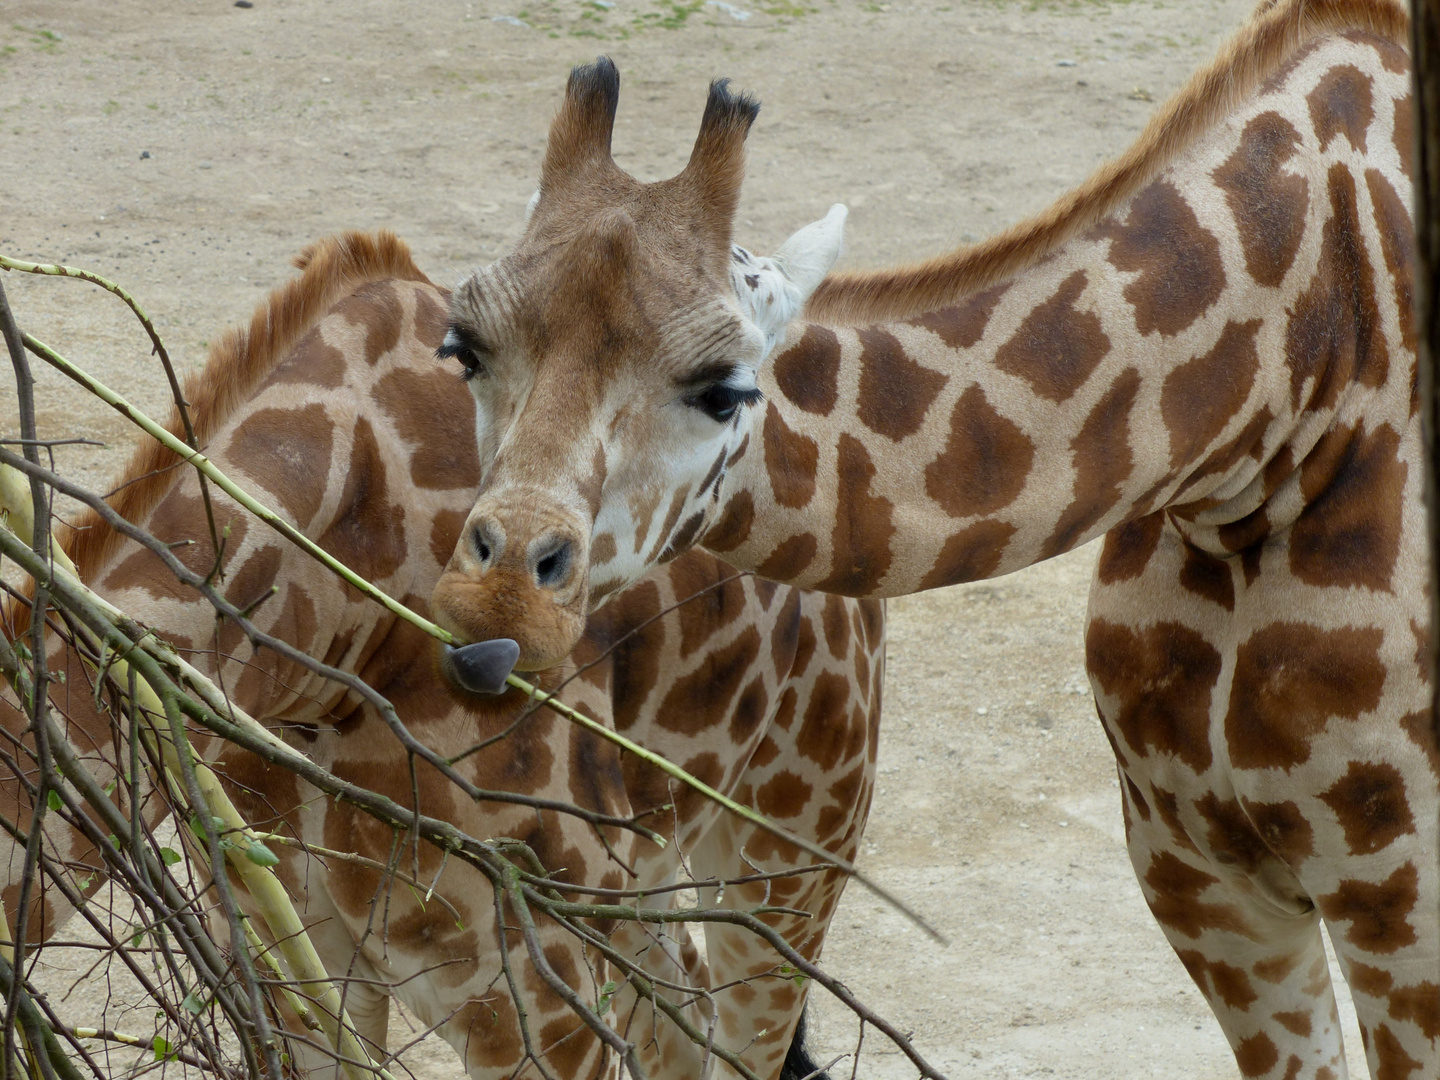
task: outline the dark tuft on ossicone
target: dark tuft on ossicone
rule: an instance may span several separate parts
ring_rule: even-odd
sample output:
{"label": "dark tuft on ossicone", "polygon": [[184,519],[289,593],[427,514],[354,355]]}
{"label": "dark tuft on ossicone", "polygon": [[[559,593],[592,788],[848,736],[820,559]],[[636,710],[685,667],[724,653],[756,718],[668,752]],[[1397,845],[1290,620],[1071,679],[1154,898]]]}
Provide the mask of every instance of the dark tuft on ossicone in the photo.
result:
{"label": "dark tuft on ossicone", "polygon": [[584,107],[585,111],[596,118],[602,118],[607,126],[613,122],[618,106],[620,79],[617,67],[608,56],[600,56],[593,64],[578,65],[571,70],[567,84],[566,97]]}
{"label": "dark tuft on ossicone", "polygon": [[760,101],[748,93],[732,94],[729,89],[730,79],[720,78],[711,82],[706,106],[701,124],[701,131],[720,132],[738,129],[742,133],[747,133],[760,112]]}

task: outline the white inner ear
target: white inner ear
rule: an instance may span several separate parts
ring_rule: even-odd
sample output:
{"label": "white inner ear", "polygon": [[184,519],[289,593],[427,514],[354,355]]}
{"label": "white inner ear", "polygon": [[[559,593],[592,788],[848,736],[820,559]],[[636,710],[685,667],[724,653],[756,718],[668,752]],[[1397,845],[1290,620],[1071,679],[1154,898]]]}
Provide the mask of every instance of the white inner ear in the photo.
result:
{"label": "white inner ear", "polygon": [[799,315],[806,302],[840,255],[847,209],[836,203],[823,219],[806,226],[793,234],[772,257],[757,256],[738,246],[732,247],[731,275],[732,285],[742,310],[761,331],[765,339],[764,358],[768,358],[790,322]]}

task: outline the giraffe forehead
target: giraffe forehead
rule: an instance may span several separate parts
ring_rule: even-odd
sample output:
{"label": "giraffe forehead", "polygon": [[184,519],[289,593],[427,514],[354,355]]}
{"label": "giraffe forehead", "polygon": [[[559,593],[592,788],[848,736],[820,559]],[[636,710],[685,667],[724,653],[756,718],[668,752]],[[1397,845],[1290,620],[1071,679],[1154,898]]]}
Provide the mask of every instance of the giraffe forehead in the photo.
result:
{"label": "giraffe forehead", "polygon": [[[477,272],[456,290],[451,307],[451,324],[491,351],[520,353],[538,382],[573,377],[595,387],[598,393],[643,391],[645,383],[670,388],[718,365],[758,365],[764,345],[760,335],[742,314],[727,283],[718,291],[667,259],[645,260],[643,265],[592,265],[554,255],[545,259],[513,257]],[[626,373],[637,378],[616,385],[616,379]]]}

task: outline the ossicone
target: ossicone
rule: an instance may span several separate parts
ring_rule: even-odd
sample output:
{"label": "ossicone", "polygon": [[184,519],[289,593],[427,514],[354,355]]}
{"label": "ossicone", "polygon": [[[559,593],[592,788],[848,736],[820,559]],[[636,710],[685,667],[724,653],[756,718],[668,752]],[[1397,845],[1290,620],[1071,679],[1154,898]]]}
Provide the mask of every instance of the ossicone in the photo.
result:
{"label": "ossicone", "polygon": [[562,106],[551,126],[542,171],[542,188],[577,168],[589,163],[611,164],[611,142],[619,95],[619,72],[611,58],[600,56],[594,64],[576,66],[570,73]]}
{"label": "ossicone", "polygon": [[760,110],[760,101],[747,93],[733,94],[728,79],[715,79],[711,84],[698,136],[689,161],[682,175],[694,185],[699,195],[705,226],[719,252],[727,261],[732,220],[737,209],[744,172],[744,142]]}

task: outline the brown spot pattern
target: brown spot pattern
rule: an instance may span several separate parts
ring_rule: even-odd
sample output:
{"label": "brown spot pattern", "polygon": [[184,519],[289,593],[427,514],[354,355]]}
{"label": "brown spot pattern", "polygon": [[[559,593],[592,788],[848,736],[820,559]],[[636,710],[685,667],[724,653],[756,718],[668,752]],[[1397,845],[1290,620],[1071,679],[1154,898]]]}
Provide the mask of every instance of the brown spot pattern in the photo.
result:
{"label": "brown spot pattern", "polygon": [[795,744],[799,753],[826,771],[832,770],[846,755],[849,734],[845,725],[836,722],[836,717],[844,717],[850,696],[850,689],[846,678],[832,672],[822,672],[815,680]]}
{"label": "brown spot pattern", "polygon": [[1171,182],[1160,180],[1149,185],[1132,200],[1125,222],[1104,230],[1112,239],[1107,260],[1121,271],[1139,273],[1123,290],[1124,298],[1133,306],[1136,325],[1142,336],[1157,332],[1170,337],[1187,328],[1218,300],[1226,281],[1217,238],[1201,226],[1192,208]]}
{"label": "brown spot pattern", "polygon": [[926,490],[930,497],[952,517],[960,518],[996,512],[1013,502],[1023,489],[1033,463],[1034,444],[1015,423],[1000,415],[986,398],[983,388],[973,384],[961,394],[952,411],[949,437],[944,451],[925,468]]}
{"label": "brown spot pattern", "polygon": [[763,436],[766,466],[775,500],[781,505],[792,508],[802,508],[808,504],[815,491],[818,459],[818,446],[812,438],[791,430],[773,403],[768,403],[763,428]]}
{"label": "brown spot pattern", "polygon": [[671,564],[668,572],[677,604],[676,613],[681,627],[680,656],[687,658],[745,612],[747,601],[744,583],[732,568],[713,559],[680,559]]}
{"label": "brown spot pattern", "polygon": [[1305,177],[1286,173],[1282,168],[1300,145],[1300,135],[1291,123],[1275,112],[1266,112],[1252,119],[1245,127],[1235,153],[1212,174],[1222,189],[1237,226],[1248,273],[1260,286],[1279,286],[1295,258],[1303,237],[1308,201],[1308,182]]}
{"label": "brown spot pattern", "polygon": [[365,335],[364,358],[371,367],[385,354],[398,344],[404,317],[403,307],[393,282],[368,283],[336,304],[332,311],[348,322],[363,329]]}
{"label": "brown spot pattern", "polygon": [[1379,628],[1345,628],[1327,631],[1302,623],[1276,622],[1257,631],[1238,648],[1225,731],[1231,762],[1237,768],[1291,768],[1310,759],[1310,739],[1324,728],[1332,716],[1353,720],[1378,705],[1386,671],[1378,652],[1384,634]]}
{"label": "brown spot pattern", "polygon": [[1414,179],[1415,135],[1415,123],[1412,95],[1408,94],[1395,100],[1392,138],[1400,161],[1401,167],[1407,179]]}
{"label": "brown spot pattern", "polygon": [[804,533],[790,537],[780,543],[755,570],[762,577],[782,582],[792,581],[802,573],[813,560],[818,549],[818,541],[812,534]]}
{"label": "brown spot pattern", "polygon": [[1210,887],[1219,883],[1219,879],[1189,865],[1171,852],[1161,851],[1153,854],[1143,880],[1156,894],[1149,906],[1157,920],[1187,937],[1196,938],[1208,928],[1232,932],[1250,938],[1255,936],[1236,909],[1230,906],[1204,902],[1199,898]]}
{"label": "brown spot pattern", "polygon": [[441,509],[436,514],[431,526],[430,537],[430,550],[437,564],[442,568],[446,566],[454,551],[465,521],[468,515],[466,511],[453,509]]}
{"label": "brown spot pattern", "polygon": [[897,442],[919,430],[926,414],[947,381],[943,374],[918,364],[907,355],[900,343],[892,334],[876,326],[857,331],[861,344],[859,394],[856,415],[868,428]]}
{"label": "brown spot pattern", "polygon": [[1075,305],[1085,290],[1087,279],[1084,270],[1078,270],[1063,281],[1054,295],[1034,308],[1014,334],[995,354],[995,367],[1027,381],[1036,394],[1058,403],[1067,400],[1084,382],[1110,350],[1110,342],[1097,315],[1092,312],[1076,310]]}
{"label": "brown spot pattern", "polygon": [[1218,794],[1211,791],[1195,802],[1195,808],[1207,825],[1205,843],[1212,857],[1220,864],[1235,866],[1247,874],[1254,874],[1273,855],[1237,799],[1221,799]]}
{"label": "brown spot pattern", "polygon": [[1352,147],[1362,153],[1366,152],[1366,134],[1374,116],[1372,86],[1370,77],[1353,65],[1339,65],[1328,70],[1306,98],[1313,127],[1320,140],[1322,153],[1336,136],[1344,135]]}
{"label": "brown spot pattern", "polygon": [[347,566],[373,581],[390,578],[402,566],[407,552],[404,525],[405,511],[403,505],[390,501],[386,465],[373,429],[368,419],[362,416],[357,419],[353,435],[350,463],[336,518],[317,540],[319,544]]}
{"label": "brown spot pattern", "polygon": [[829,415],[837,402],[841,349],[838,337],[834,331],[824,326],[809,324],[798,343],[778,356],[775,361],[774,374],[778,386],[787,399],[806,412],[823,416]]}
{"label": "brown spot pattern", "polygon": [[1399,325],[1404,349],[1412,351],[1417,347],[1414,292],[1415,274],[1415,235],[1409,212],[1394,188],[1378,170],[1368,169],[1365,175],[1374,211],[1383,257],[1394,285]]}
{"label": "brown spot pattern", "polygon": [[754,626],[748,626],[727,645],[717,647],[703,657],[699,665],[690,673],[675,681],[659,709],[656,721],[662,729],[686,735],[694,735],[728,719],[730,705],[750,667],[759,658],[760,634]]}
{"label": "brown spot pattern", "polygon": [[1292,405],[1299,410],[1305,383],[1314,377],[1310,408],[1324,409],[1333,404],[1342,386],[1353,379],[1373,388],[1383,385],[1389,369],[1389,358],[1376,303],[1373,271],[1362,245],[1355,178],[1345,166],[1336,163],[1327,175],[1331,214],[1323,229],[1321,252],[1315,276],[1306,290],[1296,299],[1286,336],[1286,359],[1291,371]]}
{"label": "brown spot pattern", "polygon": [[1346,940],[1364,950],[1378,954],[1392,954],[1402,947],[1416,942],[1419,938],[1407,918],[1418,900],[1418,873],[1413,864],[1408,862],[1395,870],[1384,882],[1374,883],[1351,879],[1342,880],[1334,893],[1317,897],[1317,905],[1329,922],[1347,922],[1351,924],[1345,935]]}
{"label": "brown spot pattern", "polygon": [[346,360],[344,353],[324,340],[321,329],[318,325],[308,332],[281,363],[277,365],[260,386],[260,391],[270,386],[288,384],[313,385],[328,389],[338,388],[344,383]]}
{"label": "brown spot pattern", "polygon": [[714,552],[727,552],[738,548],[748,537],[754,521],[754,497],[748,490],[740,490],[730,498],[716,523],[701,539],[702,546]]}
{"label": "brown spot pattern", "polygon": [[1010,286],[1006,283],[962,300],[958,305],[927,313],[912,320],[909,324],[935,332],[949,348],[970,348],[980,340],[997,303]]}
{"label": "brown spot pattern", "polygon": [[959,531],[947,539],[933,565],[919,585],[920,591],[991,577],[998,568],[1006,547],[1017,530],[1015,526],[1002,521],[984,520]]}
{"label": "brown spot pattern", "polygon": [[1062,513],[1054,531],[1042,547],[1041,558],[1045,559],[1070,549],[1109,511],[1119,502],[1124,481],[1130,476],[1133,466],[1129,437],[1129,417],[1141,384],[1139,373],[1135,368],[1126,368],[1090,413],[1071,445],[1075,470],[1074,497]]}
{"label": "brown spot pattern", "polygon": [[871,493],[871,482],[878,472],[863,444],[853,436],[841,434],[837,450],[838,483],[836,519],[832,535],[831,575],[812,587],[818,591],[860,596],[873,593],[891,565],[890,539],[896,532],[892,519],[893,506],[888,499]]}
{"label": "brown spot pattern", "polygon": [[1187,543],[1184,547],[1184,558],[1179,577],[1180,585],[1189,592],[1213,602],[1230,611],[1234,611],[1235,591],[1231,565],[1228,561],[1214,557]]}
{"label": "brown spot pattern", "polygon": [[1400,435],[1392,428],[1384,424],[1373,432],[1358,428],[1337,427],[1328,432],[1301,466],[1301,489],[1308,503],[1291,530],[1289,557],[1291,571],[1303,582],[1323,587],[1354,586],[1388,592],[1400,550],[1404,492],[1408,466],[1399,460]]}
{"label": "brown spot pattern", "polygon": [[1161,410],[1170,438],[1172,467],[1177,469],[1192,462],[1222,432],[1249,397],[1259,365],[1255,342],[1261,321],[1253,320],[1243,323],[1228,322],[1213,348],[1205,355],[1193,358],[1177,367],[1166,377],[1161,393]]}
{"label": "brown spot pattern", "polygon": [[1378,1080],[1405,1080],[1423,1067],[1422,1063],[1409,1055],[1388,1025],[1382,1023],[1377,1026],[1372,1036],[1372,1040],[1379,1067],[1376,1074]]}
{"label": "brown spot pattern", "polygon": [[398,368],[377,382],[371,392],[371,397],[391,418],[399,435],[413,447],[410,466],[410,479],[418,487],[429,490],[478,489],[480,482],[480,468],[476,438],[474,401],[450,373],[437,367],[428,369]]}
{"label": "brown spot pattern", "polygon": [[[412,292],[415,304],[414,320],[413,324],[416,336],[422,345],[431,350],[439,349],[449,326],[449,315],[445,306],[436,295],[423,288],[415,288]],[[440,296],[448,295],[441,292]]]}
{"label": "brown spot pattern", "polygon": [[1294,870],[1301,862],[1314,854],[1313,829],[1295,802],[1263,803],[1242,799],[1244,810],[1269,849]]}
{"label": "brown spot pattern", "polygon": [[1134,579],[1143,573],[1157,547],[1164,524],[1164,512],[1158,512],[1121,524],[1106,534],[1097,566],[1098,579],[1106,585]]}
{"label": "brown spot pattern", "polygon": [[1234,1050],[1237,1063],[1243,1076],[1256,1077],[1265,1075],[1276,1065],[1279,1059],[1278,1050],[1269,1035],[1262,1031],[1242,1040],[1236,1045]]}
{"label": "brown spot pattern", "polygon": [[1334,812],[1343,829],[1350,852],[1355,855],[1369,854],[1383,849],[1402,835],[1415,833],[1415,825],[1406,794],[1404,779],[1396,767],[1388,763],[1351,761],[1345,775],[1319,796]]}
{"label": "brown spot pattern", "polygon": [[227,458],[238,463],[290,516],[302,530],[309,526],[323,499],[330,467],[334,426],[323,405],[316,403],[296,409],[267,408],[258,410],[247,417],[233,433],[226,451]]}
{"label": "brown spot pattern", "polygon": [[1160,622],[1139,632],[1103,619],[1092,619],[1086,634],[1087,669],[1106,695],[1118,699],[1115,715],[1106,721],[1123,736],[1136,755],[1147,756],[1152,750],[1176,756],[1198,773],[1207,769],[1213,760],[1209,734],[1210,695],[1221,670],[1221,654],[1198,633],[1176,622]]}
{"label": "brown spot pattern", "polygon": [[1218,998],[1230,1008],[1244,1011],[1259,998],[1252,985],[1248,974],[1242,969],[1221,961],[1209,961],[1201,953],[1191,950],[1180,950],[1177,955],[1201,991],[1211,998]]}

